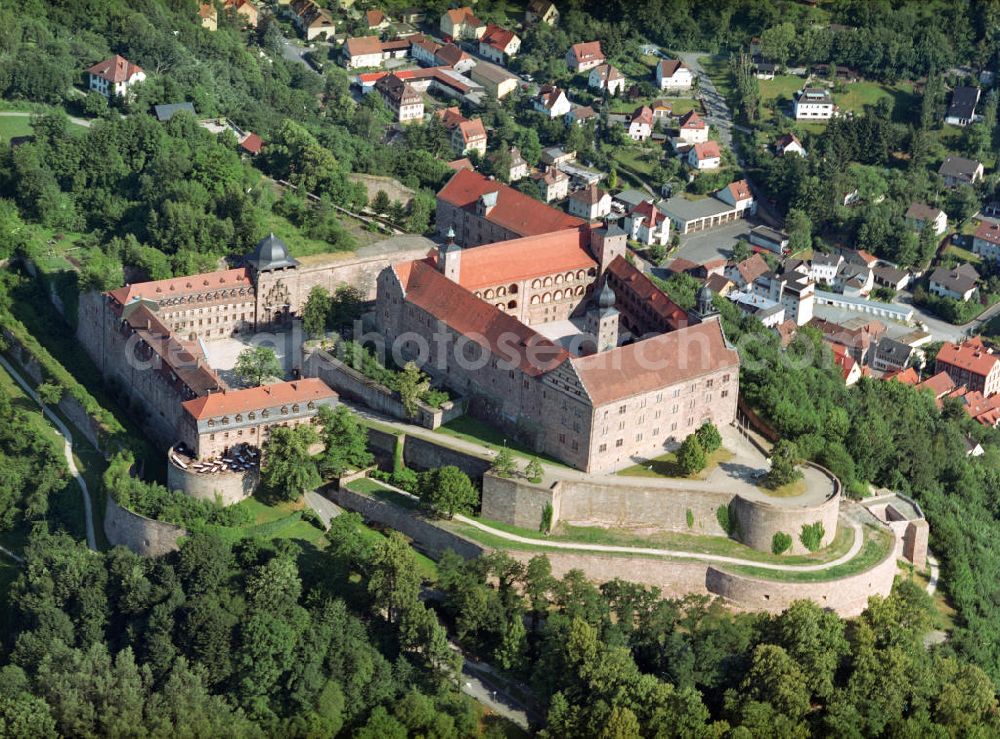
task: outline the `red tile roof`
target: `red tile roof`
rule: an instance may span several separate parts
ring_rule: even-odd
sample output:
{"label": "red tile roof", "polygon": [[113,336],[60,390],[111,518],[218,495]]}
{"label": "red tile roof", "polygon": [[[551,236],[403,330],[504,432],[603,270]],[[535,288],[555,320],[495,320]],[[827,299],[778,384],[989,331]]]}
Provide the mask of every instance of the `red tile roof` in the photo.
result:
{"label": "red tile roof", "polygon": [[608,267],[609,276],[613,281],[613,288],[618,291],[627,290],[635,296],[640,304],[648,306],[663,321],[665,329],[674,330],[689,325],[688,313],[677,305],[644,274],[622,256],[617,256]]}
{"label": "red tile roof", "polygon": [[537,96],[537,100],[541,102],[546,108],[551,108],[559,99],[564,93],[560,88],[555,86],[546,84],[541,87]]}
{"label": "red tile roof", "polygon": [[598,203],[608,194],[596,184],[592,184],[589,186],[576,191],[570,195],[570,199],[584,203],[589,205],[593,205]]}
{"label": "red tile roof", "polygon": [[842,344],[827,342],[832,351],[834,364],[840,368],[843,379],[847,381],[854,370],[857,363],[850,355],[847,348]]}
{"label": "red tile roof", "polygon": [[605,57],[602,51],[600,41],[594,41],[592,42],[585,42],[574,44],[570,49],[571,54],[575,57],[577,63],[592,61],[596,59],[603,61]]}
{"label": "red tile roof", "polygon": [[895,380],[906,385],[914,386],[918,386],[920,382],[919,376],[913,367],[907,367],[906,369],[893,371],[888,373],[884,376],[884,380]]}
{"label": "red tile roof", "polygon": [[801,143],[793,133],[787,133],[778,138],[776,142],[776,148],[782,151],[793,143],[801,146]]}
{"label": "red tile roof", "polygon": [[[936,398],[940,398],[954,389],[955,385],[950,376],[947,372],[942,371],[931,377],[916,385],[917,389],[928,389],[932,391]],[[915,374],[911,367],[909,371]]]}
{"label": "red tile roof", "polygon": [[224,289],[249,287],[253,284],[245,267],[182,277],[132,284],[108,292],[119,304],[124,305],[138,298],[158,301],[175,296],[208,292],[214,289]]}
{"label": "red tile roof", "polygon": [[[457,332],[491,351],[494,355],[507,360],[518,367],[528,376],[539,376],[561,364],[570,356],[568,352],[521,322],[490,304],[474,296],[469,290],[445,277],[426,260],[396,263],[392,268],[402,287],[407,302],[425,311]],[[463,262],[466,255],[483,247],[463,251]]]}
{"label": "red tile roof", "polygon": [[583,220],[566,214],[512,188],[475,172],[463,170],[454,174],[438,194],[438,198],[458,208],[473,209],[481,195],[497,192],[497,202],[487,216],[488,220],[520,236],[542,234],[564,229],[577,229],[585,224]]}
{"label": "red tile roof", "polygon": [[184,410],[191,416],[197,420],[229,415],[289,404],[339,398],[338,394],[330,388],[319,378],[305,378],[299,380],[279,383],[252,388],[211,393],[207,395],[181,403]]}
{"label": "red tile roof", "polygon": [[500,284],[514,283],[522,280],[546,276],[556,273],[594,268],[598,265],[585,246],[590,241],[587,230],[562,230],[553,232],[464,249],[461,254],[459,283],[469,291]]}
{"label": "red tile roof", "polygon": [[240,141],[240,146],[248,152],[253,155],[259,154],[264,144],[264,143],[260,136],[251,132]]}
{"label": "red tile roof", "polygon": [[731,367],[735,373],[739,365],[738,353],[727,345],[720,322],[711,320],[613,349],[584,357],[575,357],[570,360],[594,406],[598,407],[637,395],[678,384],[693,378]]}
{"label": "red tile roof", "polygon": [[345,46],[349,57],[365,56],[368,55],[381,54],[383,49],[381,40],[376,36],[361,36],[346,39]]}
{"label": "red tile roof", "polygon": [[653,126],[653,112],[651,108],[647,106],[639,106],[633,113],[630,120],[631,123],[637,123]]}
{"label": "red tile roof", "polygon": [[700,129],[708,127],[704,120],[700,117],[696,111],[692,110],[682,116],[679,122],[679,127],[682,129]]}
{"label": "red tile roof", "polygon": [[464,169],[469,170],[474,170],[474,166],[469,158],[466,157],[448,162],[448,166],[452,169],[456,171]]}
{"label": "red tile roof", "polygon": [[438,49],[435,54],[438,59],[449,66],[453,66],[460,61],[470,58],[469,54],[463,51],[453,43],[448,43]]}
{"label": "red tile roof", "polygon": [[435,112],[435,117],[439,118],[445,128],[451,131],[461,123],[469,120],[463,116],[457,106],[452,106]]}
{"label": "red tile roof", "polygon": [[481,26],[482,22],[474,14],[470,7],[461,7],[448,10],[447,15],[453,24],[460,24],[464,22],[476,27]]}
{"label": "red tile roof", "polygon": [[752,199],[753,195],[747,180],[739,180],[728,185],[727,188],[737,203],[743,200]]}
{"label": "red tile roof", "polygon": [[467,144],[478,139],[485,139],[487,135],[483,122],[479,117],[471,120],[467,120],[459,123],[458,126],[464,141]]}
{"label": "red tile roof", "polygon": [[660,211],[651,200],[647,200],[640,203],[631,209],[629,216],[642,216],[648,228],[653,228],[658,221],[666,220],[667,216]]}
{"label": "red tile roof", "polygon": [[484,35],[480,41],[503,53],[515,36],[514,32],[491,23],[487,25]]}
{"label": "red tile roof", "polygon": [[769,271],[769,267],[760,254],[755,253],[734,266],[746,284],[751,284],[759,277]]}
{"label": "red tile roof", "polygon": [[983,240],[993,244],[1000,244],[1000,224],[990,221],[984,220],[980,222],[975,233],[975,238]]}
{"label": "red tile roof", "polygon": [[375,9],[366,11],[366,18],[369,29],[379,26],[386,18],[385,14],[380,10]]}
{"label": "red tile roof", "polygon": [[111,83],[118,83],[126,81],[136,74],[143,72],[142,68],[130,62],[120,55],[115,56],[94,65],[87,70],[89,73],[106,80]]}
{"label": "red tile roof", "polygon": [[663,60],[659,62],[660,77],[665,78],[670,78],[674,76],[679,69],[688,68],[679,60]]}
{"label": "red tile roof", "polygon": [[696,157],[698,161],[714,158],[720,158],[721,154],[717,142],[713,141],[708,141],[706,142],[694,144],[693,149]]}
{"label": "red tile roof", "polygon": [[961,344],[944,343],[937,354],[936,362],[966,370],[972,374],[987,377],[1000,360],[1000,357],[986,348],[979,336],[967,340]]}

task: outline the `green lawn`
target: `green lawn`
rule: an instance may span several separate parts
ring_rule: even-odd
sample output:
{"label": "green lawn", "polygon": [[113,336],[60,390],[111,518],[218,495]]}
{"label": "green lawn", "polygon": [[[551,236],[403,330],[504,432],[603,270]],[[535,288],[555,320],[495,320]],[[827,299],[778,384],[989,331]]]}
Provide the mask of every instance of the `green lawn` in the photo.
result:
{"label": "green lawn", "polygon": [[701,112],[701,103],[695,99],[683,97],[676,98],[663,95],[629,101],[619,98],[612,98],[609,102],[609,113],[630,114],[642,105],[651,105],[654,101],[661,100],[669,101],[672,106],[672,115],[681,116],[693,109]]}
{"label": "green lawn", "polygon": [[760,80],[759,85],[762,101],[765,103],[781,99],[790,102],[797,91],[801,89],[805,83],[804,79],[800,77],[791,75],[776,75],[773,80]]}
{"label": "green lawn", "polygon": [[913,110],[919,110],[918,97],[914,92],[912,82],[902,82],[892,86],[881,83],[869,81],[860,81],[841,86],[841,92],[834,92],[834,100],[841,110],[859,113],[863,112],[865,107],[874,105],[881,99],[886,98],[892,100],[894,105],[894,119],[904,121],[908,120]]}
{"label": "green lawn", "polygon": [[614,160],[630,170],[641,176],[650,177],[662,154],[663,151],[649,150],[634,146],[624,146],[616,149],[612,156]]}
{"label": "green lawn", "polygon": [[720,448],[708,456],[706,466],[702,471],[691,475],[684,475],[677,463],[676,453],[669,452],[648,461],[621,470],[616,474],[624,476],[657,478],[661,477],[703,480],[721,463],[732,459],[733,453],[723,448]]}
{"label": "green lawn", "polygon": [[[30,124],[31,120],[31,116],[0,116],[0,141],[6,142],[15,137],[28,136],[33,135],[33,130]],[[68,131],[73,134],[80,135],[86,131],[86,128],[71,122],[68,125]]]}
{"label": "green lawn", "polygon": [[494,426],[468,415],[464,415],[436,429],[436,433],[461,439],[496,449],[506,445],[514,454],[528,459],[536,457],[550,464],[565,467],[569,466],[544,454],[537,453],[516,440],[509,437]]}
{"label": "green lawn", "polygon": [[980,256],[970,251],[950,243],[944,250],[942,256],[946,257],[951,256],[963,262],[969,262],[974,264],[978,264],[983,260]]}
{"label": "green lawn", "polygon": [[386,487],[379,482],[368,478],[364,478],[352,482],[347,485],[348,489],[409,510],[419,510],[421,506],[419,500]]}
{"label": "green lawn", "polygon": [[798,479],[773,489],[761,485],[759,489],[766,494],[773,497],[785,498],[796,497],[802,495],[806,491],[807,487],[806,481],[802,478]]}

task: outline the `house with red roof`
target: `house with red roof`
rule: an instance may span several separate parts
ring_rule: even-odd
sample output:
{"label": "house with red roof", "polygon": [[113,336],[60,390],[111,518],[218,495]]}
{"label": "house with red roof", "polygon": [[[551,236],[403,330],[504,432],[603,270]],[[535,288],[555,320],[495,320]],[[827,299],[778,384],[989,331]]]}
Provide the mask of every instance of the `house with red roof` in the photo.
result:
{"label": "house with red roof", "polygon": [[983,219],[979,223],[974,235],[972,245],[972,251],[976,254],[993,261],[1000,260],[1000,223],[991,220]]}
{"label": "house with red roof", "polygon": [[551,119],[559,118],[570,112],[572,106],[564,90],[555,86],[547,84],[541,86],[538,93],[531,101],[534,109]]}
{"label": "house with red roof", "polygon": [[696,111],[692,110],[680,117],[678,128],[678,140],[683,144],[691,144],[702,143],[708,141],[708,124],[700,117]]}
{"label": "house with red roof", "polygon": [[458,171],[437,194],[436,229],[443,236],[453,230],[456,243],[466,247],[563,230],[579,230],[586,222],[524,194],[517,190],[476,172]]}
{"label": "house with red roof", "polygon": [[589,88],[607,92],[609,95],[613,96],[624,91],[626,79],[624,75],[615,67],[609,64],[602,64],[591,69],[588,79],[588,86]]}
{"label": "house with red roof", "polygon": [[697,170],[707,170],[718,169],[721,165],[721,152],[717,142],[711,140],[701,143],[694,144],[689,151],[687,155],[687,162],[690,167]]}
{"label": "house with red roof", "polygon": [[146,74],[142,68],[130,62],[122,56],[117,55],[94,65],[87,70],[89,81],[88,86],[91,91],[95,91],[110,99],[112,96],[123,97],[131,97],[134,92],[133,86],[146,80]]}
{"label": "house with red roof", "polygon": [[520,48],[521,40],[515,33],[496,24],[491,23],[486,26],[483,36],[479,40],[479,51],[480,55],[498,64],[503,65],[517,54]]}
{"label": "house with red roof", "polygon": [[447,10],[440,18],[440,30],[447,40],[478,40],[486,33],[486,24],[475,16],[471,8],[465,6]]}
{"label": "house with red roof", "polygon": [[781,156],[792,154],[796,154],[800,156],[806,156],[806,151],[794,133],[786,133],[777,139],[774,146],[775,153]]}
{"label": "house with red roof", "polygon": [[584,72],[605,63],[605,57],[601,48],[600,40],[591,42],[583,42],[572,45],[565,55],[566,62],[570,70],[574,72]]}
{"label": "house with red roof", "polygon": [[827,343],[832,352],[834,365],[840,370],[842,378],[847,386],[853,385],[861,379],[862,375],[861,367],[850,354],[847,348],[841,344],[828,342]]}
{"label": "house with red roof", "polygon": [[258,26],[259,13],[255,5],[249,0],[224,0],[223,5],[224,10],[235,14],[242,23],[244,27],[255,28]]}
{"label": "house with red roof", "polygon": [[612,199],[610,193],[603,190],[595,183],[572,193],[569,198],[568,210],[570,214],[588,221],[593,221],[610,214]]}
{"label": "house with red roof", "polygon": [[633,207],[625,217],[625,229],[631,240],[648,245],[666,245],[670,238],[670,222],[668,217],[658,209],[650,199]]}
{"label": "house with red roof", "polygon": [[369,31],[377,31],[390,27],[390,21],[387,15],[381,9],[370,9],[365,12],[366,23]]}
{"label": "house with red roof", "polygon": [[655,80],[659,89],[677,93],[683,93],[691,90],[694,80],[691,70],[681,60],[660,60],[655,69]]}
{"label": "house with red roof", "polygon": [[647,106],[639,106],[632,114],[629,120],[629,125],[627,131],[628,136],[634,141],[644,141],[651,136],[653,127],[653,112],[651,108]]}
{"label": "house with red roof", "polygon": [[948,342],[942,345],[937,355],[935,363],[935,372],[947,372],[955,384],[981,393],[985,396],[991,396],[1000,391],[1000,357],[985,345],[978,335],[959,344]]}
{"label": "house with red roof", "polygon": [[539,189],[541,196],[546,203],[562,200],[569,194],[570,177],[555,166],[550,165],[543,170],[532,174],[530,179],[534,180]]}
{"label": "house with red roof", "polygon": [[264,146],[264,142],[258,134],[251,132],[249,132],[238,142],[241,149],[250,155],[255,156],[259,154]]}

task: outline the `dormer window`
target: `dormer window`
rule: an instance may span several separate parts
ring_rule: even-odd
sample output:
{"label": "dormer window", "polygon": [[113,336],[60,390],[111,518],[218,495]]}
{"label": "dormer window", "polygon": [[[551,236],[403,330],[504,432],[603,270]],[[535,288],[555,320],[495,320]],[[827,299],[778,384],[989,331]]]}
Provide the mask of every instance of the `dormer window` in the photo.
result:
{"label": "dormer window", "polygon": [[310,411],[311,410],[315,408],[315,402],[311,401],[309,401],[307,405],[307,407]]}
{"label": "dormer window", "polygon": [[222,418],[222,423],[225,424],[229,424],[230,422],[230,418],[227,416],[226,416]]}
{"label": "dormer window", "polygon": [[248,415],[249,420],[253,421],[256,417],[256,413],[251,411]]}
{"label": "dormer window", "polygon": [[237,414],[235,417],[235,421],[238,423],[243,421],[243,418],[241,414]]}
{"label": "dormer window", "polygon": [[209,419],[207,423],[208,427],[214,427],[215,423],[216,422],[212,419]]}
{"label": "dormer window", "polygon": [[269,411],[266,409],[261,412],[261,416],[266,419],[269,415]]}
{"label": "dormer window", "polygon": [[292,412],[297,414],[300,410],[300,406],[298,404],[294,404],[292,408]]}
{"label": "dormer window", "polygon": [[282,414],[287,415],[288,413],[288,407],[286,406],[282,406],[281,411]]}

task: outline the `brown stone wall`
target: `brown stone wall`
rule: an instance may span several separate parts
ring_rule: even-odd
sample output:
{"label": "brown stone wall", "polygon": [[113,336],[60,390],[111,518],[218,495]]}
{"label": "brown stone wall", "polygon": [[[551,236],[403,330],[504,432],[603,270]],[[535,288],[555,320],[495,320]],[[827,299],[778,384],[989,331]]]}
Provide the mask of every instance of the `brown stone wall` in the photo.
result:
{"label": "brown stone wall", "polygon": [[790,554],[807,554],[808,550],[801,544],[800,537],[802,527],[819,522],[823,523],[824,533],[821,542],[822,547],[828,546],[833,540],[837,532],[840,498],[839,491],[820,505],[807,507],[793,506],[787,507],[759,501],[750,501],[738,496],[734,499],[732,514],[737,519],[739,536],[742,542],[751,547],[760,551],[771,551],[772,540],[774,535],[779,532],[788,533],[792,538],[793,542]]}
{"label": "brown stone wall", "polygon": [[490,460],[438,445],[424,439],[412,436],[406,436],[404,446],[404,461],[407,466],[419,470],[428,470],[451,465],[457,467],[467,474],[472,480],[479,480],[491,466]]}
{"label": "brown stone wall", "polygon": [[369,203],[374,199],[379,191],[384,191],[391,201],[399,202],[405,205],[409,205],[415,195],[414,191],[393,178],[359,173],[352,173],[347,176],[350,181],[364,185]]}
{"label": "brown stone wall", "polygon": [[902,555],[911,562],[918,571],[925,570],[927,563],[929,525],[925,519],[919,519],[908,522],[902,538]]}
{"label": "brown stone wall", "polygon": [[104,530],[110,544],[114,546],[123,546],[140,556],[157,557],[179,550],[178,540],[188,533],[183,527],[150,519],[120,507],[109,494],[107,500],[104,521]]}
{"label": "brown stone wall", "polygon": [[188,470],[183,470],[170,460],[168,455],[167,466],[167,487],[171,490],[178,490],[198,499],[213,502],[217,501],[226,506],[240,502],[252,494],[258,482],[258,472],[256,468],[243,472],[235,472],[229,471],[210,474],[201,474]]}
{"label": "brown stone wall", "polygon": [[553,505],[553,524],[557,518],[554,506],[555,490],[531,483],[523,479],[507,479],[488,473],[483,477],[482,512],[483,518],[497,521],[533,530],[539,530],[545,504]]}

